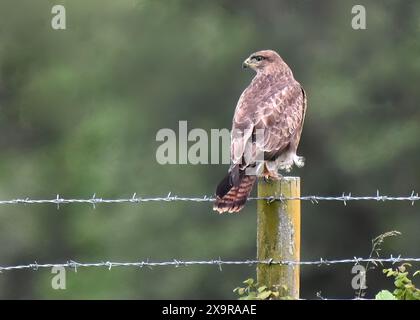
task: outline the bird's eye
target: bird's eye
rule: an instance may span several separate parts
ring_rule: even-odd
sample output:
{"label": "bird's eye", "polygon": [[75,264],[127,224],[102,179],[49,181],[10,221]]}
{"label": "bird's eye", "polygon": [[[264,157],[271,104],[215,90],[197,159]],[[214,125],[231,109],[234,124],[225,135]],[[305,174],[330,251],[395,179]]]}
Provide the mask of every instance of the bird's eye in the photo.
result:
{"label": "bird's eye", "polygon": [[256,56],[253,58],[257,61],[261,61],[265,59],[263,56]]}

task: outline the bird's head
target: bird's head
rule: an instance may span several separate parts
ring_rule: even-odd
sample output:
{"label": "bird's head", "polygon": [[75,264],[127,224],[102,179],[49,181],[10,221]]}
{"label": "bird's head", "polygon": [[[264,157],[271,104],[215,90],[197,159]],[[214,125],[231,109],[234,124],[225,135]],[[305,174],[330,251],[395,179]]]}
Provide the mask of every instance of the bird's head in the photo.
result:
{"label": "bird's head", "polygon": [[285,64],[279,54],[272,50],[264,50],[253,53],[242,63],[243,68],[248,68],[252,69],[257,72],[263,72],[281,68]]}

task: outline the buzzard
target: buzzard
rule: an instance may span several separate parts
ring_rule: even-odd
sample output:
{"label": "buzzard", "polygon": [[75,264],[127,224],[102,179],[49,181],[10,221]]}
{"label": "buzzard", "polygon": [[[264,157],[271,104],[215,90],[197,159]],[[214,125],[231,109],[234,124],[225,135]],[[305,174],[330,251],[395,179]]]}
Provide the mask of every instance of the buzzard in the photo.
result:
{"label": "buzzard", "polygon": [[301,168],[304,164],[304,158],[296,154],[301,135],[305,114],[307,101],[305,92],[300,83],[296,81],[290,68],[276,52],[271,50],[263,50],[252,54],[243,63],[243,67],[253,69],[257,74],[241,95],[237,104],[234,116],[231,137],[231,165],[228,173],[217,187],[214,209],[220,213],[229,212],[238,212],[243,208],[250,193],[257,176],[262,176],[266,179],[279,179],[278,170],[290,171],[293,165]]}

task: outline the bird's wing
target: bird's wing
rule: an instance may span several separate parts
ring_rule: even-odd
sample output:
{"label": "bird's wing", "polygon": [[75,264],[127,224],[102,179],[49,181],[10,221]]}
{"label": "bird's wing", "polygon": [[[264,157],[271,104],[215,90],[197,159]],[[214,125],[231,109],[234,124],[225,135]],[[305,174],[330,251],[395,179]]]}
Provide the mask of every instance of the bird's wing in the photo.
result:
{"label": "bird's wing", "polygon": [[275,92],[261,103],[256,114],[255,121],[255,130],[262,129],[263,135],[263,139],[257,140],[261,143],[256,146],[264,151],[265,159],[269,160],[273,160],[287,148],[291,142],[293,137],[301,130],[304,116],[304,104],[305,98],[300,85],[296,81]]}
{"label": "bird's wing", "polygon": [[304,91],[303,87],[300,87],[302,95],[302,108],[301,112],[302,116],[299,127],[298,128],[295,135],[292,138],[291,143],[291,147],[296,151],[300,140],[304,122],[306,113],[307,105],[307,98],[305,90]]}
{"label": "bird's wing", "polygon": [[238,102],[233,122],[231,149],[231,158],[233,164],[241,164],[241,166],[248,166],[251,162],[244,160],[244,154],[248,153],[252,155],[249,159],[255,159],[256,154],[263,151],[265,160],[273,160],[279,156],[289,145],[292,139],[297,133],[301,131],[304,115],[305,103],[305,97],[299,83],[293,81],[293,83],[281,86],[280,88],[272,87],[269,92],[266,91],[263,97],[257,97],[257,99],[247,99],[247,91],[242,95]]}

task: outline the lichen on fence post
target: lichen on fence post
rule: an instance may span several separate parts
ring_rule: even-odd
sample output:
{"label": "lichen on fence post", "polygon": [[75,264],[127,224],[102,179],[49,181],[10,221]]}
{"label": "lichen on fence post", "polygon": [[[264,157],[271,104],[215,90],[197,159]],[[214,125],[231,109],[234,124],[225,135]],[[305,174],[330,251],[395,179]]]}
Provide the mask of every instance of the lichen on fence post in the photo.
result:
{"label": "lichen on fence post", "polygon": [[[300,215],[300,200],[271,201],[263,200],[258,200],[257,209],[258,222],[257,223],[257,257],[260,261],[272,258],[275,261],[300,261],[300,228],[301,224]],[[260,286],[264,286],[278,290],[281,298],[299,299],[299,287],[300,283],[299,276],[300,269],[298,265],[259,264],[257,267],[257,280]],[[266,182],[261,178],[258,183],[258,197],[282,196],[286,197],[300,197],[300,177],[283,177],[279,180]]]}

